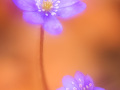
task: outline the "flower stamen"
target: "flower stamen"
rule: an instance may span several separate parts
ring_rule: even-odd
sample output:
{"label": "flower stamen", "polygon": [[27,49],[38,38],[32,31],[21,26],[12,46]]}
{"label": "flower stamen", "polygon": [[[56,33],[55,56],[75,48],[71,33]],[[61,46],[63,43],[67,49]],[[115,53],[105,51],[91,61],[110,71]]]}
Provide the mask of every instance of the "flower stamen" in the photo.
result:
{"label": "flower stamen", "polygon": [[36,5],[38,8],[39,13],[40,12],[44,12],[46,16],[49,16],[50,13],[52,16],[56,15],[56,11],[57,12],[59,8],[60,0],[53,0],[55,1],[51,0],[34,0],[36,1]]}
{"label": "flower stamen", "polygon": [[53,8],[53,4],[52,0],[46,0],[48,1],[43,0],[42,6],[42,10],[43,9],[46,11],[52,10],[50,9]]}

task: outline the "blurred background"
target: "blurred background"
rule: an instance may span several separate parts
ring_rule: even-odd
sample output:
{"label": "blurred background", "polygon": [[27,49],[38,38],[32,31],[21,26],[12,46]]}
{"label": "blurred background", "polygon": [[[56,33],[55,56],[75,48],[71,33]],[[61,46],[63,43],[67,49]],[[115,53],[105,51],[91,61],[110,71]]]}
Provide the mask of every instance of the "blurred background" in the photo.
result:
{"label": "blurred background", "polygon": [[[61,19],[60,20],[64,28],[63,32],[60,35],[56,36],[51,35],[46,32],[45,31],[44,54],[44,59],[43,63],[45,74],[48,90],[55,90],[62,86],[62,77],[66,75],[71,75],[73,76],[76,71],[80,71],[84,73],[84,74],[88,74],[92,77],[94,81],[96,86],[102,87],[108,90],[120,90],[120,32],[120,0],[83,0],[87,5],[87,9],[81,14],[66,21]],[[42,90],[41,77],[39,60],[40,54],[39,50],[40,46],[40,26],[32,25],[25,22],[22,18],[22,12],[13,4],[12,0],[0,0],[0,90]]]}

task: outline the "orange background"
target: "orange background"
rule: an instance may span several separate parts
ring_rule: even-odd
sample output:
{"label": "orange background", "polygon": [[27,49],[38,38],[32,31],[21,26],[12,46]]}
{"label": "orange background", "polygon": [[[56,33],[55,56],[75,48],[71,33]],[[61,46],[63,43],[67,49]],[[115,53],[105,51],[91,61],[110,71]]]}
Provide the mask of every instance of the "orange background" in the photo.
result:
{"label": "orange background", "polygon": [[[62,86],[62,77],[65,75],[71,75],[73,76],[75,72],[79,70],[85,74],[89,74],[93,79],[97,87],[98,86],[103,87],[109,90],[120,90],[120,69],[119,71],[120,65],[120,28],[119,23],[120,25],[120,20],[119,16],[120,16],[119,10],[120,2],[116,0],[83,0],[87,5],[87,9],[81,14],[75,17],[68,20],[64,20],[60,19],[64,29],[61,35],[54,36],[49,34],[45,31],[44,54],[44,68],[47,85],[50,90],[55,90]],[[40,26],[32,25],[25,22],[22,18],[22,12],[13,4],[11,0],[0,0],[0,90],[42,90],[42,85],[40,75],[41,75],[40,71],[39,56],[40,39],[39,32]]]}

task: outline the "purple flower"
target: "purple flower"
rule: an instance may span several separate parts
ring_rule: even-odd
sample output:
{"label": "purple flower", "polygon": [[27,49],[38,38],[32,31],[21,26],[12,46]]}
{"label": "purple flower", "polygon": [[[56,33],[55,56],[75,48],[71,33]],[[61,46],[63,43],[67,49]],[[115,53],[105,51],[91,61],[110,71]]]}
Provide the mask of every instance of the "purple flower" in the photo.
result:
{"label": "purple flower", "polygon": [[74,78],[71,76],[67,76],[63,77],[63,81],[62,79],[63,85],[65,87],[62,87],[56,90],[106,90],[104,89],[99,87],[95,87],[93,81],[91,77],[87,75],[86,76],[82,73],[78,71],[77,71],[74,77]]}
{"label": "purple flower", "polygon": [[13,0],[13,1],[19,8],[23,10],[23,18],[28,22],[32,24],[41,24],[46,31],[52,34],[57,34],[61,33],[62,29],[63,29],[61,24],[60,23],[56,18],[55,16],[58,16],[62,18],[69,18],[77,14],[82,12],[86,8],[86,4],[78,0]]}

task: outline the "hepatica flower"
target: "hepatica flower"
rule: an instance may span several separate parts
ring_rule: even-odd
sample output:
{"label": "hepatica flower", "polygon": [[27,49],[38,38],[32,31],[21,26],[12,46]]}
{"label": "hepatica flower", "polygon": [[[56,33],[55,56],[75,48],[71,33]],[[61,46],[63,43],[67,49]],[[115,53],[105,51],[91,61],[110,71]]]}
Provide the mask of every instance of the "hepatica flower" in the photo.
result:
{"label": "hepatica flower", "polygon": [[77,71],[74,77],[74,78],[71,76],[65,76],[62,81],[63,83],[63,87],[62,87],[56,90],[106,90],[104,89],[99,87],[95,87],[92,79],[89,75],[86,75],[86,76],[82,73],[78,71]]}
{"label": "hepatica flower", "polygon": [[69,18],[77,14],[82,12],[86,8],[86,4],[78,0],[13,0],[14,3],[22,10],[23,10],[23,16],[24,20],[25,20],[30,23],[35,24],[41,24],[44,29],[48,32],[52,34],[57,34],[61,33],[62,29],[63,29],[61,24],[60,23],[57,19],[56,17],[60,17],[66,19],[64,18]]}

